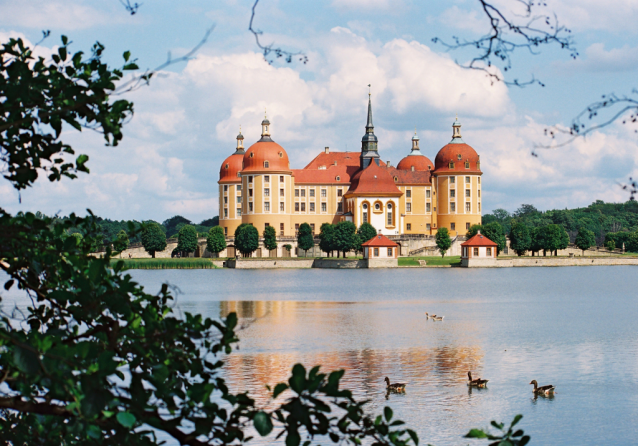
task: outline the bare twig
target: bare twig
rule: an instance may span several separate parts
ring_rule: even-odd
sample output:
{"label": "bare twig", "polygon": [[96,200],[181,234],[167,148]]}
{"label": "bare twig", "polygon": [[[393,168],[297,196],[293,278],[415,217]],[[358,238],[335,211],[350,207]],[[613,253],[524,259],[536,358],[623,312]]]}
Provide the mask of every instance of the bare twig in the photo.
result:
{"label": "bare twig", "polygon": [[538,54],[538,49],[541,45],[550,44],[558,44],[560,48],[569,50],[571,58],[576,58],[578,54],[575,49],[571,37],[563,34],[570,34],[570,30],[559,24],[555,15],[552,19],[548,14],[535,14],[534,7],[547,6],[540,2],[535,3],[534,0],[517,0],[525,9],[525,13],[521,15],[511,15],[525,20],[520,24],[508,18],[500,9],[484,0],[478,0],[490,26],[488,33],[475,40],[466,40],[453,36],[454,44],[447,44],[437,37],[431,40],[435,43],[440,43],[449,50],[455,50],[468,47],[477,49],[480,53],[467,64],[456,63],[461,67],[485,72],[492,83],[502,81],[506,84],[521,87],[532,84],[545,85],[533,76],[531,80],[522,82],[517,79],[506,81],[503,76],[494,70],[495,60],[501,65],[504,72],[511,70],[512,66],[511,55],[515,50],[526,49],[532,54]]}
{"label": "bare twig", "polygon": [[272,52],[278,58],[285,57],[286,63],[291,63],[294,58],[298,58],[299,61],[306,64],[308,60],[307,56],[302,52],[295,52],[295,53],[286,51],[280,48],[273,48],[274,43],[267,45],[263,45],[260,41],[260,36],[264,33],[260,30],[253,29],[253,23],[256,12],[256,8],[260,0],[255,0],[255,1],[252,7],[252,11],[248,29],[255,36],[256,45],[262,50],[264,58],[271,65],[274,59],[269,59],[269,56]]}
{"label": "bare twig", "polygon": [[130,0],[120,0],[120,2],[131,15],[135,15],[142,4],[135,3],[131,3]]}

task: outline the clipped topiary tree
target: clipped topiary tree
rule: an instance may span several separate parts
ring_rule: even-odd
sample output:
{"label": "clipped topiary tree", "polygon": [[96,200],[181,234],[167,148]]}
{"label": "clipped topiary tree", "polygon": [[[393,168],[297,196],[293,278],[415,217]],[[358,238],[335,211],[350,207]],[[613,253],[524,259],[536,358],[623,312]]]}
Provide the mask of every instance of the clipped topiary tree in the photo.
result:
{"label": "clipped topiary tree", "polygon": [[196,229],[192,226],[187,224],[182,226],[178,233],[178,240],[177,251],[184,253],[190,253],[194,252],[197,248],[198,244],[198,235]]}
{"label": "clipped topiary tree", "polygon": [[155,259],[156,252],[165,250],[167,245],[166,236],[160,225],[154,222],[145,224],[141,237],[143,248]]}
{"label": "clipped topiary tree", "polygon": [[435,239],[437,247],[443,258],[445,253],[449,250],[452,244],[452,241],[449,235],[448,229],[444,227],[438,229]]}
{"label": "clipped topiary tree", "polygon": [[226,239],[223,228],[219,226],[215,226],[210,229],[208,233],[207,240],[207,249],[208,251],[217,255],[227,247]]}
{"label": "clipped topiary tree", "polygon": [[512,225],[509,237],[510,239],[510,248],[514,250],[518,256],[524,255],[531,247],[532,243],[532,239],[529,228],[522,222],[519,222]]}
{"label": "clipped topiary tree", "polygon": [[298,233],[297,240],[299,249],[304,250],[304,256],[306,256],[308,250],[313,248],[314,244],[314,239],[311,226],[307,223],[302,223],[299,228]]}
{"label": "clipped topiary tree", "polygon": [[575,244],[578,248],[582,250],[583,256],[585,255],[585,251],[596,244],[595,234],[591,230],[581,227],[579,230],[577,235],[575,239]]}
{"label": "clipped topiary tree", "polygon": [[241,253],[243,257],[250,257],[251,254],[259,248],[259,234],[256,228],[249,224],[242,224],[236,229],[235,245],[236,249]]}
{"label": "clipped topiary tree", "polygon": [[269,251],[277,249],[277,244],[276,231],[273,226],[266,226],[263,232],[264,245]]}

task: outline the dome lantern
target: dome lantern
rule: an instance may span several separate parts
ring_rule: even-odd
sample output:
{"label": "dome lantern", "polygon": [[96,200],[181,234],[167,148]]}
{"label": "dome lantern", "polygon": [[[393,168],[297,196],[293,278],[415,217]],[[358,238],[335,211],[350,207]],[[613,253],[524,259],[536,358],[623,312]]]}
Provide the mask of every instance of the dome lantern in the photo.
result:
{"label": "dome lantern", "polygon": [[241,125],[239,133],[236,138],[237,142],[236,153],[239,154],[244,154],[244,146],[243,142],[244,138],[241,132]]}
{"label": "dome lantern", "polygon": [[272,141],[270,137],[270,133],[269,126],[270,128],[270,124],[265,111],[265,116],[263,121],[261,122],[262,130],[261,137],[260,141]]}
{"label": "dome lantern", "polygon": [[461,124],[458,119],[458,115],[452,126],[453,128],[453,135],[451,143],[458,143],[462,144],[464,143],[461,136]]}

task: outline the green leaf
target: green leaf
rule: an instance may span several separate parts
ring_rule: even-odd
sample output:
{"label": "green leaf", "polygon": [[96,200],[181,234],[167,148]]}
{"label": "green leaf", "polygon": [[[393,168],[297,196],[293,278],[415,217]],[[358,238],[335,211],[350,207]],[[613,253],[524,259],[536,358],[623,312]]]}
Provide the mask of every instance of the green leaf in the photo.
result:
{"label": "green leaf", "polygon": [[12,279],[8,281],[7,281],[4,286],[5,290],[10,290],[10,289],[13,285],[14,284],[14,280]]}
{"label": "green leaf", "polygon": [[521,414],[519,414],[515,416],[514,419],[511,424],[511,427],[515,426],[523,417],[523,415]]}
{"label": "green leaf", "polygon": [[283,392],[288,389],[288,385],[284,383],[280,383],[276,385],[273,394],[273,399],[274,399]]}
{"label": "green leaf", "polygon": [[18,369],[23,372],[29,374],[37,374],[40,370],[40,366],[39,357],[36,353],[31,350],[17,346],[16,346],[14,350],[14,354],[13,356],[14,362]]}
{"label": "green leaf", "polygon": [[412,429],[407,429],[407,432],[416,446],[418,446],[419,442],[419,440],[418,436],[415,431],[411,430]]}
{"label": "green leaf", "polygon": [[299,446],[301,439],[299,433],[296,431],[289,431],[285,441],[286,445],[287,446]]}
{"label": "green leaf", "polygon": [[471,429],[469,433],[464,437],[467,438],[487,438],[488,435],[482,430],[480,429]]}
{"label": "green leaf", "polygon": [[264,412],[260,410],[254,417],[253,421],[255,428],[262,437],[267,435],[273,430],[273,425],[270,416]]}
{"label": "green leaf", "polygon": [[393,412],[391,408],[386,406],[384,409],[384,415],[387,422],[388,422],[392,419],[393,413]]}
{"label": "green leaf", "polygon": [[123,426],[130,429],[131,428],[135,425],[136,421],[136,417],[132,414],[128,412],[119,412],[116,416],[117,421]]}
{"label": "green leaf", "polygon": [[125,61],[128,61],[130,57],[131,54],[130,51],[126,51],[123,53],[123,57]]}
{"label": "green leaf", "polygon": [[98,440],[102,439],[102,429],[95,425],[89,425],[87,429],[87,435],[91,438]]}
{"label": "green leaf", "polygon": [[289,383],[292,390],[299,394],[304,390],[305,386],[305,381],[306,371],[302,364],[297,364],[293,366],[291,379],[289,379]]}

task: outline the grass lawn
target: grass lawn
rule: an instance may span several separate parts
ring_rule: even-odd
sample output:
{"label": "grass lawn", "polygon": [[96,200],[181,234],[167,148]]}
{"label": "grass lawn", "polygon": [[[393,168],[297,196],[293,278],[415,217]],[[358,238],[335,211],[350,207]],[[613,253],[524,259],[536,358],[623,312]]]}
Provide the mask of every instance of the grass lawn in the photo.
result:
{"label": "grass lawn", "polygon": [[213,259],[203,258],[158,258],[154,259],[111,259],[111,265],[113,266],[119,261],[124,262],[125,269],[212,269],[216,268],[211,261]]}
{"label": "grass lawn", "polygon": [[460,264],[460,256],[448,256],[444,257],[438,256],[426,256],[422,257],[398,257],[398,266],[420,266],[419,260],[425,260],[427,265],[456,265]]}

